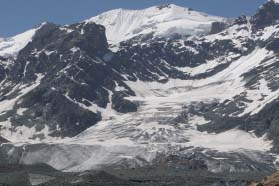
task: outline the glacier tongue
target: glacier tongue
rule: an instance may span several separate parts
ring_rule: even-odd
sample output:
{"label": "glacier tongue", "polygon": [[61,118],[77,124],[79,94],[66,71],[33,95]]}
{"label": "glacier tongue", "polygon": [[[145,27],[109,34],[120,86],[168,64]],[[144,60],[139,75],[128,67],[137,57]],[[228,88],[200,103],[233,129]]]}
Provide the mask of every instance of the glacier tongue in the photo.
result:
{"label": "glacier tongue", "polygon": [[222,22],[226,20],[225,18],[217,17],[194,11],[188,8],[180,7],[172,4],[165,6],[153,7],[141,10],[132,10],[118,9],[106,12],[100,15],[90,18],[84,22],[95,22],[98,24],[104,25],[106,29],[108,41],[113,44],[141,35],[146,34],[153,34],[156,36],[169,36],[174,34],[185,35],[196,35],[210,32],[212,22]]}

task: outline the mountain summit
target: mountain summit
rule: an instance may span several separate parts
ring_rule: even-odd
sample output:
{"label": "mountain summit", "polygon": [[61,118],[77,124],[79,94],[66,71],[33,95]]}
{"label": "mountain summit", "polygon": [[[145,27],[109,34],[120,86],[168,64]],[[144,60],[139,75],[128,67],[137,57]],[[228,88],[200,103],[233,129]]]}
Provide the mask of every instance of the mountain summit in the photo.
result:
{"label": "mountain summit", "polygon": [[134,10],[118,9],[106,12],[99,15],[91,18],[84,22],[95,22],[105,26],[107,30],[106,34],[110,43],[116,43],[130,39],[134,37],[142,35],[151,34],[155,36],[163,36],[168,37],[174,34],[184,35],[196,35],[209,33],[213,22],[222,22],[226,20],[225,18],[214,16],[208,15],[204,13],[197,12],[191,9],[178,6],[171,4],[166,5],[156,6],[141,10]]}

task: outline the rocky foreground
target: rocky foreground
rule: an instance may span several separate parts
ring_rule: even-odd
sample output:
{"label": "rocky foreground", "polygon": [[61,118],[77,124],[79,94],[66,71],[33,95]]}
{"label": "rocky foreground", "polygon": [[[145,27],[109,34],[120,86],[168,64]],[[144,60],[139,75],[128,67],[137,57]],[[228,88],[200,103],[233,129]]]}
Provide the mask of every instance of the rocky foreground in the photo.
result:
{"label": "rocky foreground", "polygon": [[259,183],[255,183],[251,185],[254,186],[278,186],[279,184],[279,172],[276,172],[270,176],[266,177],[265,177],[263,181]]}
{"label": "rocky foreground", "polygon": [[[223,173],[210,173],[205,169],[188,166],[181,167],[183,166],[164,164],[132,169],[112,169],[108,168],[100,171],[88,171],[79,173],[61,172],[56,170],[49,166],[41,164],[28,166],[26,165],[1,165],[0,167],[0,186],[32,186],[30,185],[46,186],[124,186],[186,186],[250,186],[253,181],[258,181],[267,174],[260,172],[221,174]],[[263,186],[275,186],[276,180],[278,181],[278,172],[263,182]]]}

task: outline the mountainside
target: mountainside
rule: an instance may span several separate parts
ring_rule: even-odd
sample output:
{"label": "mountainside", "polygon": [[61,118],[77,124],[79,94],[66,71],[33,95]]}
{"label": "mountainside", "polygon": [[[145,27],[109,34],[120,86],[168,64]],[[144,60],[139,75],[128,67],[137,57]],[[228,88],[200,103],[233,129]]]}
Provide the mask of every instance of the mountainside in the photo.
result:
{"label": "mountainside", "polygon": [[[171,5],[156,7],[138,11],[124,10],[115,10],[76,24],[63,26],[45,22],[36,28],[14,37],[0,41],[0,131],[2,144],[0,148],[0,162],[27,164],[47,164],[59,170],[76,172],[97,169],[127,169],[153,166],[166,167],[171,169],[203,171],[214,174],[240,174],[247,175],[247,180],[226,180],[223,185],[245,185],[250,174],[269,174],[278,168],[279,150],[279,112],[278,108],[279,100],[279,4],[272,0],[267,2],[251,17],[241,16],[231,21]],[[117,50],[111,48],[111,44],[118,43]]]}

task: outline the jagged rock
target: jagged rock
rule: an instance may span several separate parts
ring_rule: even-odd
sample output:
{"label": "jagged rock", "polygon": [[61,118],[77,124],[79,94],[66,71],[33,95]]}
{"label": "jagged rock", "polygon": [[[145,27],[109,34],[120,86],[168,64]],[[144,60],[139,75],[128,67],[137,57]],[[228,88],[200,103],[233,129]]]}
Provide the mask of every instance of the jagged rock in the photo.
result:
{"label": "jagged rock", "polygon": [[210,34],[214,34],[218,33],[222,31],[226,28],[226,23],[220,22],[213,22],[212,25],[211,29]]}
{"label": "jagged rock", "polygon": [[252,24],[254,29],[262,29],[267,26],[269,26],[273,24],[278,23],[279,19],[279,4],[275,2],[272,0],[269,1],[263,5],[262,6],[252,18],[251,21]]}
{"label": "jagged rock", "polygon": [[241,16],[234,20],[234,24],[243,25],[244,25],[248,23],[247,17],[244,15]]}

